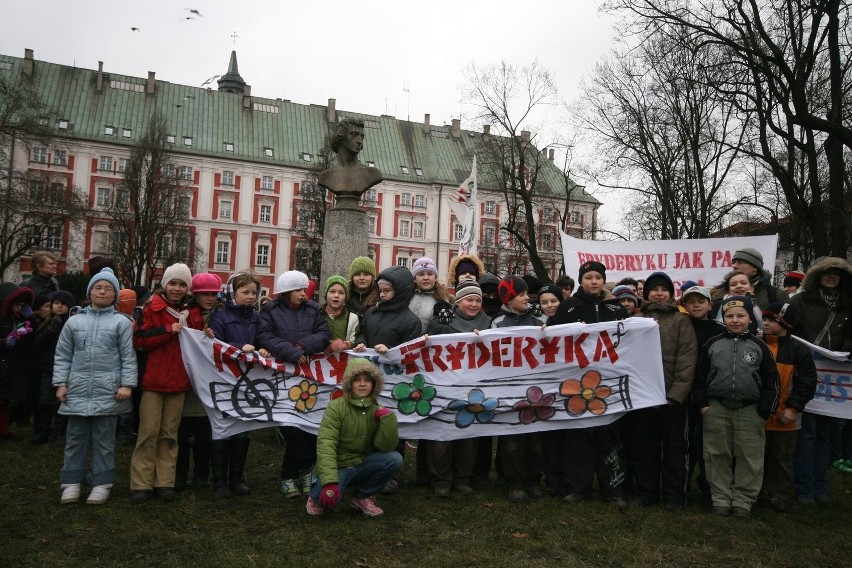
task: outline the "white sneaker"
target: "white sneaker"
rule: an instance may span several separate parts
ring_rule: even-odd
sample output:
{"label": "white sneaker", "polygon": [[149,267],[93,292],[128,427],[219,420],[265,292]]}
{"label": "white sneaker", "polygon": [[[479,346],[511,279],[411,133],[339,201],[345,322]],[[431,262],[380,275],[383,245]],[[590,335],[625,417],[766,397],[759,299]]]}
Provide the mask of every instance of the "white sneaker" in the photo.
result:
{"label": "white sneaker", "polygon": [[81,484],[77,483],[78,484],[61,484],[62,493],[61,496],[61,504],[71,504],[76,503],[79,501],[81,490]]}
{"label": "white sneaker", "polygon": [[102,505],[108,500],[112,486],[112,484],[107,484],[103,485],[94,486],[88,497],[86,503],[90,505]]}

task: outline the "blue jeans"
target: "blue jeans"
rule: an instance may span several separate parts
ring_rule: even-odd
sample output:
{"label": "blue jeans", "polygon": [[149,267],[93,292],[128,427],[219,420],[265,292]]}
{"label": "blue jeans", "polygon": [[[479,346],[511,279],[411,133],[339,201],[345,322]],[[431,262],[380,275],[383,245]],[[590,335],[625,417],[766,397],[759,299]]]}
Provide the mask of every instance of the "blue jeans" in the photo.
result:
{"label": "blue jeans", "polygon": [[66,442],[64,454],[64,461],[60,474],[60,483],[65,484],[73,484],[82,483],[86,477],[87,454],[90,444],[92,448],[92,463],[91,472],[88,477],[88,483],[93,486],[115,483],[115,458],[114,454],[117,416],[95,416],[89,417],[69,416],[66,435]]}
{"label": "blue jeans", "polygon": [[828,492],[827,481],[827,471],[830,464],[832,439],[832,434],[836,419],[832,417],[814,414],[809,412],[804,412],[802,416],[802,428],[798,431],[794,461],[794,489],[796,496],[813,497],[826,496]]}
{"label": "blue jeans", "polygon": [[[360,499],[374,495],[380,492],[384,487],[395,475],[403,465],[403,458],[398,452],[392,452],[368,454],[360,464],[350,467],[338,469],[338,481],[341,499],[348,485],[356,486],[355,496]],[[317,480],[312,486],[310,496],[314,503],[320,503],[320,493],[322,488],[321,481]]]}

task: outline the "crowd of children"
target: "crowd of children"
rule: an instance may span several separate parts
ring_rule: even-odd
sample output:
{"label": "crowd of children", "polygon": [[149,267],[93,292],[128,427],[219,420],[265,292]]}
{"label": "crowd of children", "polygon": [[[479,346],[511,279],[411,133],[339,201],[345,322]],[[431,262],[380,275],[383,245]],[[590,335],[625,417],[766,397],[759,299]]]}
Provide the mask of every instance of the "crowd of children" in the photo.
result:
{"label": "crowd of children", "polygon": [[[185,488],[212,489],[217,498],[250,494],[245,467],[252,435],[246,433],[212,441],[210,424],[183,365],[178,335],[189,327],[243,350],[299,364],[316,354],[372,348],[380,354],[425,334],[475,333],[490,328],[606,322],[633,317],[654,318],[659,328],[666,404],[632,411],[608,425],[498,436],[496,467],[513,503],[554,495],[569,504],[592,498],[595,478],[602,498],[625,510],[628,495],[644,508],[660,503],[672,512],[684,507],[692,477],[716,514],[748,517],[761,494],[775,511],[785,512],[794,498],[805,505],[829,499],[826,479],[835,419],[804,411],[818,380],[810,352],[790,334],[838,352],[852,348],[852,265],[839,258],[821,258],[806,273],[788,273],[784,289],[773,287],[758,251],[746,247],[733,254],[733,269],[715,289],[687,282],[677,300],[674,281],[663,271],[613,285],[606,283],[606,265],[591,260],[580,266],[577,283],[565,274],[553,285],[531,277],[490,275],[476,256],[465,254],[452,258],[444,285],[432,258],[418,258],[410,270],[396,265],[378,273],[370,257],[353,258],[348,275],[333,275],[322,284],[320,304],[313,300],[309,278],[296,270],[278,276],[273,295],[261,303],[261,281],[249,272],[234,274],[224,283],[213,273],[193,274],[180,262],[164,269],[159,291],[122,290],[110,266],[94,271],[86,289],[85,307],[72,317],[73,295],[57,287],[49,266],[31,282],[40,289],[0,283],[0,439],[11,438],[12,401],[33,399],[34,444],[56,437],[66,450],[60,476],[61,504],[78,502],[84,481],[92,487],[86,503],[105,504],[116,479],[114,448],[123,427],[136,432],[129,477],[132,502],[173,501]],[[378,403],[384,377],[375,365],[356,357],[346,368],[341,386],[344,395],[328,403],[317,437],[292,426],[279,429],[285,448],[281,469],[281,491],[285,497],[304,496],[309,516],[338,506],[348,486],[354,489],[349,504],[370,517],[382,514],[375,495],[399,491],[405,443],[399,439],[395,413]],[[473,493],[476,482],[492,470],[492,438],[472,438],[450,442],[418,441],[417,481],[429,484],[436,497]]]}

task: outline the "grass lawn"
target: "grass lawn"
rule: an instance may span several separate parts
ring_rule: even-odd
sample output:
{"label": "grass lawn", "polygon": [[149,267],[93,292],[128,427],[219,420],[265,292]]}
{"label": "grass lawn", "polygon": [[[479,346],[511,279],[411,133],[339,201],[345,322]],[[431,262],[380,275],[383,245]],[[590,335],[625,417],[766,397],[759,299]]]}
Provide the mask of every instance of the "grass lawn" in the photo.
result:
{"label": "grass lawn", "polygon": [[284,566],[311,567],[352,566],[367,567],[424,566],[755,566],[852,566],[852,549],[847,542],[852,498],[852,475],[830,470],[832,504],[797,508],[784,516],[758,504],[750,520],[712,516],[693,490],[688,508],[675,513],[632,506],[624,515],[604,503],[590,502],[570,506],[549,497],[523,506],[507,503],[505,489],[494,480],[469,497],[433,498],[428,488],[414,487],[414,455],[407,455],[403,493],[393,496],[379,496],[378,503],[386,510],[383,517],[371,519],[346,510],[311,518],[306,515],[304,498],[284,499],[277,489],[282,450],[271,430],[255,432],[249,456],[248,480],[254,493],[244,498],[216,499],[209,490],[187,490],[176,503],[130,504],[129,463],[131,448],[121,445],[117,450],[118,482],[106,506],[60,505],[58,476],[63,450],[56,445],[32,446],[27,441],[31,431],[18,429],[23,441],[0,443],[0,551],[3,566]]}

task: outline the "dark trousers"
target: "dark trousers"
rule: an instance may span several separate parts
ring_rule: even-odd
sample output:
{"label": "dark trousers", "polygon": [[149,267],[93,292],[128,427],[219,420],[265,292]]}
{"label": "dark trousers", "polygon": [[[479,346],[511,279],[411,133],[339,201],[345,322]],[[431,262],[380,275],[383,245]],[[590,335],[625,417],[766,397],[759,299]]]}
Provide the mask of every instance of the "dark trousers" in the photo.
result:
{"label": "dark trousers", "polygon": [[685,505],[687,480],[689,468],[689,452],[687,408],[685,405],[664,405],[655,407],[641,409],[630,412],[626,418],[625,427],[630,429],[630,446],[628,450],[636,484],[636,494],[639,499],[649,504],[659,501],[662,481],[662,496],[666,503],[681,506]]}
{"label": "dark trousers", "polygon": [[295,479],[308,473],[316,462],[316,450],[317,436],[313,435],[291,426],[283,426],[281,431],[286,446],[281,468],[281,479]]}
{"label": "dark trousers", "polygon": [[[469,485],[476,457],[477,439],[462,439],[451,441],[428,441],[426,456],[429,478],[432,487],[448,487],[452,485],[458,486]],[[420,444],[426,441],[421,440]]]}
{"label": "dark trousers", "polygon": [[538,485],[541,477],[542,461],[542,453],[541,436],[537,433],[500,436],[499,451],[504,475],[509,489],[524,489]]}
{"label": "dark trousers", "polygon": [[763,489],[766,496],[770,499],[776,498],[786,500],[792,496],[793,470],[797,434],[796,430],[786,431],[775,431],[767,430],[765,443]]}
{"label": "dark trousers", "polygon": [[618,420],[611,424],[586,428],[569,429],[565,431],[563,456],[564,460],[563,470],[567,494],[589,495],[592,491],[593,482],[596,475],[601,493],[605,500],[621,496],[621,491],[624,480],[624,471],[621,464],[623,451],[620,441],[620,425]]}
{"label": "dark trousers", "polygon": [[209,478],[212,435],[210,422],[206,416],[199,417],[193,416],[183,416],[178,431],[178,451],[176,465],[176,479],[186,484],[189,471],[190,454],[192,454],[193,462],[193,477],[205,480]]}
{"label": "dark trousers", "polygon": [[693,477],[696,468],[698,472],[696,483],[705,500],[711,497],[710,487],[706,477],[706,467],[703,456],[703,421],[701,416],[694,404],[690,404],[688,412],[689,434],[689,470],[687,478],[687,486]]}

